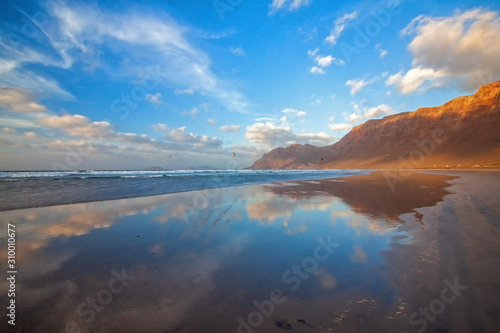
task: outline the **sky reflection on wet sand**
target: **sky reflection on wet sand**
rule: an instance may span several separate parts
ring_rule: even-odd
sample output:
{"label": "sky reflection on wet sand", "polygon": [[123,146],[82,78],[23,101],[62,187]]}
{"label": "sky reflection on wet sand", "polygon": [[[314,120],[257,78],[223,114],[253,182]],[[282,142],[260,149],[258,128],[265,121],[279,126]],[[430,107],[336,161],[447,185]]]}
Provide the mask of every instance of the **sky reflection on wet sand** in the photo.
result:
{"label": "sky reflection on wet sand", "polygon": [[[255,331],[273,330],[277,319],[295,324],[297,319],[307,319],[307,329],[313,332],[338,327],[346,308],[354,301],[366,307],[366,311],[387,311],[386,307],[399,301],[384,278],[384,262],[380,252],[388,249],[392,241],[408,239],[407,234],[398,228],[397,216],[418,207],[435,205],[446,193],[444,176],[428,175],[429,182],[416,187],[410,179],[406,183],[407,189],[393,192],[375,183],[371,191],[354,181],[321,180],[246,186],[109,201],[2,212],[2,224],[13,223],[17,229],[17,264],[20,272],[17,283],[17,329],[35,332],[64,332],[69,328],[77,328],[82,332],[227,332],[237,332],[238,317],[245,318],[256,309],[252,302],[267,300],[274,289],[279,289],[287,299],[284,303],[276,306],[273,311]],[[299,278],[299,285],[291,282],[293,273],[284,278],[284,273],[313,255],[319,238],[326,240],[328,236],[337,246],[328,258]],[[123,270],[132,278],[117,293],[101,292],[110,288],[110,281]],[[0,288],[2,297],[6,296],[7,282],[1,281]],[[93,308],[88,297],[97,299],[97,306]],[[2,242],[7,238],[2,230]]]}

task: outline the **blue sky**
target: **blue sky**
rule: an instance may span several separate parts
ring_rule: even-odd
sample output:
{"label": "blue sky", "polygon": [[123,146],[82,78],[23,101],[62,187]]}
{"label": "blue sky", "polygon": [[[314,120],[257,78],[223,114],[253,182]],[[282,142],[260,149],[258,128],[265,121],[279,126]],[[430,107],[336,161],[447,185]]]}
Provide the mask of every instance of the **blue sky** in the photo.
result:
{"label": "blue sky", "polygon": [[306,143],[321,146],[333,144],[352,128],[370,119],[441,104],[457,96],[473,93],[480,85],[500,79],[500,4],[488,1],[341,1],[300,0],[132,1],[4,1],[0,5],[0,169],[136,169],[157,165],[172,169],[203,166],[223,168],[245,168],[272,148],[296,143]]}

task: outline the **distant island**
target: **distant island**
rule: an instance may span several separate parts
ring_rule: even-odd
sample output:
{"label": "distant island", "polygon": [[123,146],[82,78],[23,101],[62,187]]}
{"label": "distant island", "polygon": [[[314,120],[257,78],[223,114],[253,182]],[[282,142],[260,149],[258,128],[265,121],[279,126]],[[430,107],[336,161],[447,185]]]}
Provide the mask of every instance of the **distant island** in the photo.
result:
{"label": "distant island", "polygon": [[[198,167],[192,167],[184,168],[181,170],[216,170],[220,169],[212,166],[200,166]],[[150,166],[152,167],[145,168],[144,171],[170,171],[175,169],[167,169],[160,166]]]}
{"label": "distant island", "polygon": [[480,167],[500,167],[500,80],[480,87],[475,94],[456,98],[438,107],[424,107],[412,112],[405,112],[368,121],[354,128],[339,141],[333,145],[322,147],[307,145],[293,144],[285,148],[276,148],[260,157],[249,169],[287,169],[394,168],[414,169],[421,168]]}

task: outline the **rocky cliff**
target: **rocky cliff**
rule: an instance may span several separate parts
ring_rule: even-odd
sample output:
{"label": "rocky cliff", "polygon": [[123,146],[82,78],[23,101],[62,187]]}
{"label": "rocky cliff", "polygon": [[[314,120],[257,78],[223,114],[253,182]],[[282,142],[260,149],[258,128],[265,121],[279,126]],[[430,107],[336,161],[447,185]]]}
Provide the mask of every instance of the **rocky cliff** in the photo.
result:
{"label": "rocky cliff", "polygon": [[251,169],[291,169],[314,168],[412,168],[494,166],[500,166],[500,81],[480,87],[476,94],[456,98],[438,107],[428,107],[385,117],[381,119],[371,120],[356,127],[339,141],[331,146],[321,147],[294,144],[285,148],[277,148],[265,154],[252,165]]}

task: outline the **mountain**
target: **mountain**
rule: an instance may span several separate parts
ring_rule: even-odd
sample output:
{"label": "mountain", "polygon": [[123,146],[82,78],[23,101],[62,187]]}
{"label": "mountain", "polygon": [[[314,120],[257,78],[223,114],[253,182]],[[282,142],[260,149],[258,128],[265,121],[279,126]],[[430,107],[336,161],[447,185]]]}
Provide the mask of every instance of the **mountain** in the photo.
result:
{"label": "mountain", "polygon": [[171,169],[166,169],[160,166],[153,166],[143,169],[146,171],[167,171]]}
{"label": "mountain", "polygon": [[405,112],[366,122],[354,128],[337,143],[324,147],[294,144],[284,148],[277,148],[265,154],[250,167],[250,169],[371,168],[413,168],[495,166],[500,166],[500,80],[480,87],[475,94],[456,98],[438,107],[425,107],[412,112]]}

